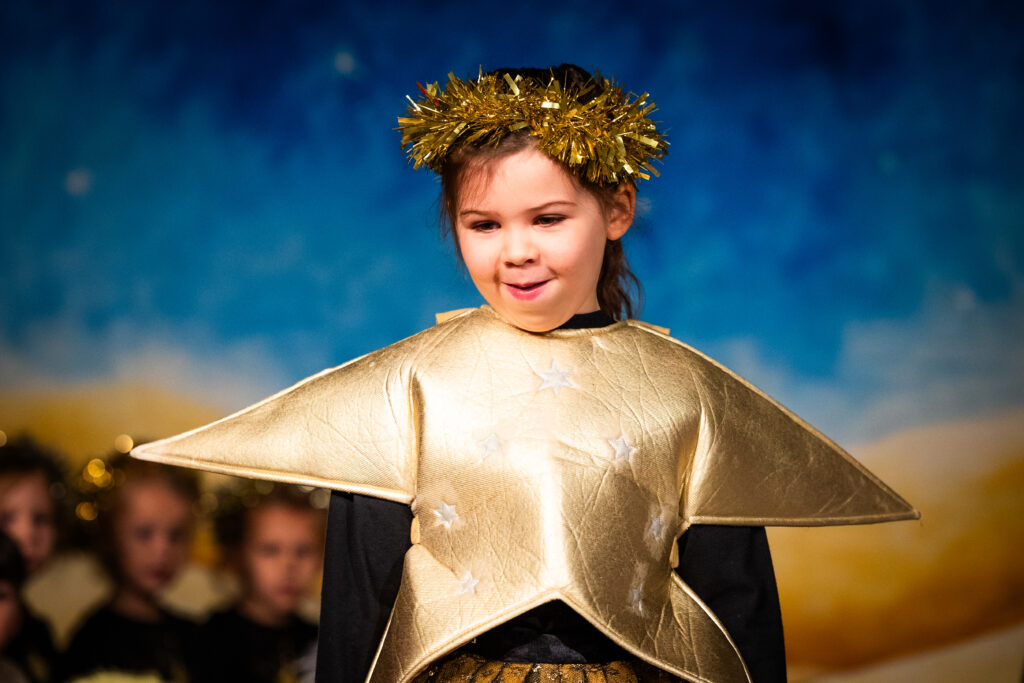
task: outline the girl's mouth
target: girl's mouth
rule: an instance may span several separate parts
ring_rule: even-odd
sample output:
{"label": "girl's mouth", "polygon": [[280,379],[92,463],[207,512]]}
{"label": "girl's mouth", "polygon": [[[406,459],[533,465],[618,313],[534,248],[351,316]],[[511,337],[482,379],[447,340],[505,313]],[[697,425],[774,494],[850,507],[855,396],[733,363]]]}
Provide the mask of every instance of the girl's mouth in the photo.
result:
{"label": "girl's mouth", "polygon": [[169,583],[174,577],[174,573],[172,570],[164,568],[158,568],[160,569],[153,570],[151,574],[154,579],[163,583]]}
{"label": "girl's mouth", "polygon": [[505,283],[508,290],[513,297],[522,301],[527,301],[536,298],[543,290],[545,286],[550,280],[539,281],[526,283]]}

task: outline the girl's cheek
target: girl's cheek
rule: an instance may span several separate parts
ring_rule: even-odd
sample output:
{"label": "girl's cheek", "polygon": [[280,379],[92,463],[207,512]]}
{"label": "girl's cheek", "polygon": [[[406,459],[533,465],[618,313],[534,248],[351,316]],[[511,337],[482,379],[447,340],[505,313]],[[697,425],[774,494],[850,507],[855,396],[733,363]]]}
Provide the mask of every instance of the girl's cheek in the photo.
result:
{"label": "girl's cheek", "polygon": [[55,545],[57,536],[57,530],[55,525],[51,523],[46,523],[41,525],[36,525],[36,534],[41,540],[41,545],[51,551]]}

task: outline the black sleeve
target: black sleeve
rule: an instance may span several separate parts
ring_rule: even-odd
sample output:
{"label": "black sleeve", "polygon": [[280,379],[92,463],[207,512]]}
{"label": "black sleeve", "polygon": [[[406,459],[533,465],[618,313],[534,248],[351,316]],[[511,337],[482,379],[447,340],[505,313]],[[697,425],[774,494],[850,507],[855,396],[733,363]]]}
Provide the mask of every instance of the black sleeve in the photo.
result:
{"label": "black sleeve", "polygon": [[679,540],[679,565],[677,570],[681,577],[708,606],[724,625],[743,657],[754,683],[773,683],[786,681],[785,655],[781,615],[777,588],[766,533],[764,527],[695,526],[689,528]]}
{"label": "black sleeve", "polygon": [[334,492],[331,498],[327,528],[316,675],[316,683],[364,683],[396,599],[401,579],[404,556],[410,545],[410,528],[413,516],[408,505],[360,495]]}

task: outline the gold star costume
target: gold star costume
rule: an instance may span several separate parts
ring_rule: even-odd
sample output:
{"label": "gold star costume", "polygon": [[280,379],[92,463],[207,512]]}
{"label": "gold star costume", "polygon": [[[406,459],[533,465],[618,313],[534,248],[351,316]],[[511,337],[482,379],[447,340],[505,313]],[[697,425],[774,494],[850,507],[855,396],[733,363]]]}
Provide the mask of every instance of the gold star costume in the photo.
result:
{"label": "gold star costume", "polygon": [[368,680],[374,683],[404,683],[473,637],[547,601],[562,600],[620,646],[652,665],[692,681],[745,681],[749,678],[739,653],[717,619],[674,572],[676,540],[690,524],[763,525],[812,525],[862,523],[915,518],[916,511],[836,445],[730,371],[652,326],[629,320],[601,328],[528,333],[504,321],[489,307],[460,312],[430,329],[313,377],[218,422],[132,451],[137,457],[231,474],[319,486],[409,503],[415,516],[399,594]]}

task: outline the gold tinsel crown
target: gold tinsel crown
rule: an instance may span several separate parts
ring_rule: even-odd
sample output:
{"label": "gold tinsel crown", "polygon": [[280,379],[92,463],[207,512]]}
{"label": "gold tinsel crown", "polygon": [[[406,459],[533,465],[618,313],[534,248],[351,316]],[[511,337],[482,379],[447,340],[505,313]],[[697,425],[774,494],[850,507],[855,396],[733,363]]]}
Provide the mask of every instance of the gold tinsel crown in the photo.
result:
{"label": "gold tinsel crown", "polygon": [[669,142],[648,116],[656,110],[647,93],[635,98],[611,81],[594,77],[605,86],[600,93],[586,100],[598,84],[592,81],[580,87],[570,83],[563,84],[553,75],[544,83],[522,75],[482,73],[475,79],[463,80],[450,73],[443,89],[436,83],[418,87],[424,96],[417,101],[410,100],[407,116],[398,118],[403,147],[415,168],[427,167],[440,173],[450,152],[458,145],[497,145],[510,134],[524,130],[537,139],[540,150],[589,182],[610,185],[659,175],[651,162],[664,156]]}

